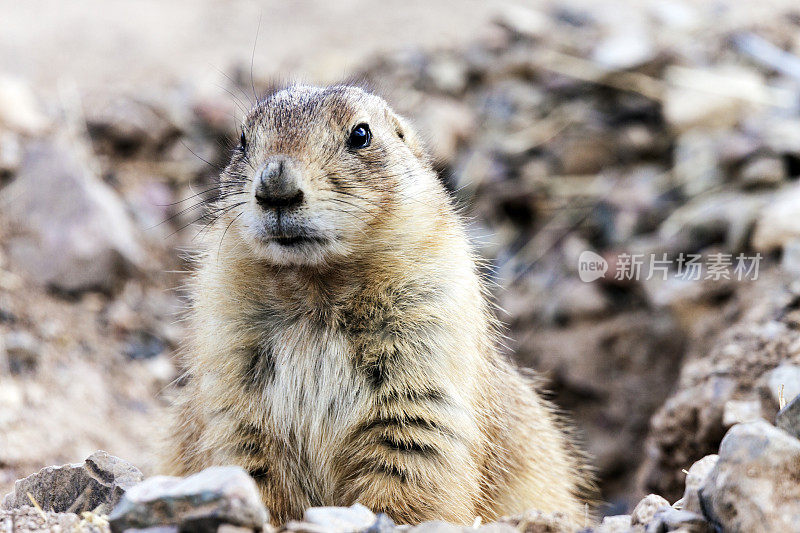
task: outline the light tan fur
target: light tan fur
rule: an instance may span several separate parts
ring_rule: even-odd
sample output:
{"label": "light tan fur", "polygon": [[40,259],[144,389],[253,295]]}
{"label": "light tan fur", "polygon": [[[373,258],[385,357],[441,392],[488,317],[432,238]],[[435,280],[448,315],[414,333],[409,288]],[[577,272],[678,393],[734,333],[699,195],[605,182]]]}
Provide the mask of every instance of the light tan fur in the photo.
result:
{"label": "light tan fur", "polygon": [[[254,109],[243,126],[247,146],[236,153],[221,179],[222,194],[193,285],[189,340],[185,350],[187,381],[175,402],[165,472],[183,475],[220,463],[241,465],[256,479],[275,524],[300,517],[309,506],[362,504],[403,524],[438,518],[467,525],[479,516],[487,520],[533,508],[566,513],[575,523],[582,523],[585,511],[580,495],[588,483],[581,456],[571,444],[551,406],[537,395],[532,385],[495,349],[496,327],[462,223],[427,160],[414,132],[380,98],[353,87],[312,88],[295,86],[276,93]],[[305,201],[292,217],[276,223],[251,199],[255,172],[275,153],[290,156],[300,170]],[[272,242],[268,234],[283,223],[323,237],[320,242],[287,247]],[[360,151],[347,149],[348,133],[359,123],[369,123],[373,145]]]}

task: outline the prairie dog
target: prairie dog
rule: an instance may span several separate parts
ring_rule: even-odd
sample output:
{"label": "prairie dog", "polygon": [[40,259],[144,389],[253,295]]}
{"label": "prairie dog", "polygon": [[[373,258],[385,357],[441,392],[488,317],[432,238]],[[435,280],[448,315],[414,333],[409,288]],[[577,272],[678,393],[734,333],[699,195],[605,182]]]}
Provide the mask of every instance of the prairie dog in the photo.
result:
{"label": "prairie dog", "polygon": [[437,519],[466,524],[532,509],[563,512],[576,523],[584,521],[582,490],[590,485],[582,460],[551,406],[537,395],[533,387],[495,348],[496,326],[463,225],[412,128],[380,98],[358,88],[294,86],[277,92],[258,104],[245,119],[240,142],[223,174],[206,252],[200,256],[193,282],[190,333],[184,355],[188,378],[175,403],[165,466],[167,473],[184,475],[218,463],[241,465],[255,478],[275,524],[301,518],[307,506],[361,504],[405,524]]}

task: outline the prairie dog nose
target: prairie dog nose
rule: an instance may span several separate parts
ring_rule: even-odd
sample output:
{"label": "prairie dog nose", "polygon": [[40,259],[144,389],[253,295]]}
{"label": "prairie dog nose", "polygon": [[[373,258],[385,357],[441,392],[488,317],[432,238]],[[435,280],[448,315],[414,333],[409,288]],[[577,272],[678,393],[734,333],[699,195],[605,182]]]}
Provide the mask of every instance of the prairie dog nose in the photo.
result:
{"label": "prairie dog nose", "polygon": [[261,168],[256,178],[255,197],[258,204],[267,209],[290,209],[303,203],[304,194],[300,186],[300,172],[297,163],[285,156],[276,156],[269,159]]}

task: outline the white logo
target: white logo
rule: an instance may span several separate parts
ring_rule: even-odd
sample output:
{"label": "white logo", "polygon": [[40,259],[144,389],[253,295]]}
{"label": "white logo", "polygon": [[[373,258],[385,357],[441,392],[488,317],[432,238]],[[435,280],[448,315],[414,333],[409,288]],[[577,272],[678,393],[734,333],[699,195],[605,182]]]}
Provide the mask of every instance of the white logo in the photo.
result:
{"label": "white logo", "polygon": [[584,282],[592,282],[604,276],[608,269],[608,262],[600,255],[590,250],[586,250],[581,253],[578,260],[578,271],[580,279]]}

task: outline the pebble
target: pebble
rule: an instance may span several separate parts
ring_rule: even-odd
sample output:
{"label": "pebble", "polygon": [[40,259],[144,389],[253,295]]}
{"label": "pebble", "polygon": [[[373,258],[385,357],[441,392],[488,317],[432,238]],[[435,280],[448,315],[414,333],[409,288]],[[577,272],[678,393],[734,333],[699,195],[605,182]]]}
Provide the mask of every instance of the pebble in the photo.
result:
{"label": "pebble", "polygon": [[678,509],[689,511],[694,513],[701,514],[702,510],[700,506],[698,492],[705,482],[708,475],[718,461],[718,455],[711,454],[695,462],[688,471],[685,482],[685,489],[682,498],[675,503],[674,507]]}
{"label": "pebble", "polygon": [[191,530],[200,533],[215,533],[221,523],[260,530],[269,519],[254,480],[240,467],[217,467],[209,468],[185,478],[162,476],[151,477],[129,490],[109,516],[112,531],[116,533],[133,528],[145,528],[157,526],[178,526],[183,530]]}
{"label": "pebble", "polygon": [[12,374],[30,373],[35,371],[42,355],[42,348],[40,343],[33,335],[26,331],[22,330],[12,331],[5,335],[4,343],[9,369]]}
{"label": "pebble", "polygon": [[15,132],[26,135],[40,135],[49,127],[49,120],[42,110],[29,86],[20,78],[3,75],[0,79],[0,124]]}
{"label": "pebble", "polygon": [[317,507],[307,509],[304,515],[304,522],[323,526],[328,533],[353,533],[367,529],[373,525],[376,521],[376,517],[374,513],[362,505],[358,504],[348,507]]}
{"label": "pebble", "polygon": [[104,451],[97,451],[91,455],[82,463],[46,467],[37,473],[16,481],[13,492],[5,496],[2,507],[6,509],[15,509],[31,504],[30,496],[43,508],[57,512],[71,512],[76,513],[99,510],[100,514],[109,512],[117,503],[125,492],[142,480],[142,474],[135,466]]}
{"label": "pebble", "polygon": [[723,411],[723,425],[730,426],[740,423],[752,422],[761,418],[761,411],[762,413],[761,403],[757,398],[750,400],[730,400],[725,403]]}
{"label": "pebble", "polygon": [[669,502],[664,498],[658,495],[650,494],[639,502],[634,509],[631,515],[631,525],[647,525],[653,518],[659,509],[663,507],[669,507]]}
{"label": "pebble", "polygon": [[777,427],[796,438],[800,439],[800,394],[792,399],[777,413],[775,422]]}
{"label": "pebble", "polygon": [[800,184],[795,183],[782,189],[772,200],[767,208],[762,211],[756,223],[751,243],[754,249],[763,253],[781,250],[787,244],[800,238],[800,219],[797,215],[797,207],[800,203]]}
{"label": "pebble", "polygon": [[707,517],[718,530],[759,532],[794,531],[800,521],[800,485],[796,482],[800,475],[800,441],[764,421],[736,425],[727,432],[720,446],[718,461],[709,474],[699,493],[702,507]]}
{"label": "pebble", "polygon": [[774,156],[763,156],[751,160],[746,163],[741,170],[739,175],[739,179],[743,187],[749,188],[762,187],[774,188],[780,185],[783,181],[787,179],[787,175],[784,163],[781,158]]}

